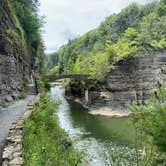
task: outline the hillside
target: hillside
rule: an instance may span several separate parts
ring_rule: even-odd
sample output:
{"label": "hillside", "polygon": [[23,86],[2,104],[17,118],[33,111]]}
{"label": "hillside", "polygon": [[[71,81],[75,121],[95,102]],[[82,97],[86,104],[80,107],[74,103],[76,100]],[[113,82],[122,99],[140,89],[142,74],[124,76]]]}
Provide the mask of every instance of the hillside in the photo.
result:
{"label": "hillside", "polygon": [[39,70],[42,63],[43,55],[44,57],[43,45],[41,37],[41,32],[42,22],[41,18],[37,15],[38,5],[38,1],[34,0],[23,1],[15,0],[0,0],[0,60],[0,106],[5,106],[5,104],[13,101],[20,98],[25,97],[26,89],[26,85],[29,83],[31,74],[33,69],[35,72],[37,65]]}
{"label": "hillside", "polygon": [[[48,67],[50,68],[56,65],[51,71],[51,73],[77,73],[90,74],[92,79],[102,82],[105,80],[111,68],[114,68],[114,65],[119,61],[131,57],[140,55],[146,52],[151,52],[165,50],[166,48],[166,0],[162,0],[159,2],[155,2],[144,5],[139,5],[135,3],[130,5],[117,14],[114,14],[104,20],[99,27],[78,38],[71,41],[66,45],[60,48],[58,52],[55,53],[55,56],[51,55],[49,65]],[[55,63],[52,63],[52,59],[55,59],[56,56],[59,61]]]}

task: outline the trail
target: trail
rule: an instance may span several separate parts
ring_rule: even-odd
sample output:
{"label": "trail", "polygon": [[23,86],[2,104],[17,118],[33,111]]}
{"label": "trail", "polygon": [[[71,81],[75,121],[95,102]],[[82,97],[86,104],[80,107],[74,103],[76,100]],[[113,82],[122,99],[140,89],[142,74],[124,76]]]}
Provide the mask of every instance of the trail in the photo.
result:
{"label": "trail", "polygon": [[17,101],[13,104],[10,106],[6,108],[0,108],[0,166],[2,163],[2,154],[3,148],[5,144],[5,140],[8,134],[10,126],[11,126],[13,122],[14,122],[26,112],[26,107],[29,101],[33,99],[34,99],[35,96],[31,96],[33,95],[29,96],[25,99],[23,100]]}

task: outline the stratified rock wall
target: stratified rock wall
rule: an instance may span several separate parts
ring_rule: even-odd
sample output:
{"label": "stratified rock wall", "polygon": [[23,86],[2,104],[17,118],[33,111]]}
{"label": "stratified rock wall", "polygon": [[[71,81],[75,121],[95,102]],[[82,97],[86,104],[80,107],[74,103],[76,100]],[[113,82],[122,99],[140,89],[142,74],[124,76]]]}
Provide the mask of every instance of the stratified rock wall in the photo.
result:
{"label": "stratified rock wall", "polygon": [[29,68],[27,64],[29,64],[29,56],[27,52],[26,46],[21,29],[20,29],[16,19],[15,19],[11,9],[10,8],[7,0],[0,0],[0,106],[19,98],[24,88],[24,84],[23,82],[25,75],[29,73]]}
{"label": "stratified rock wall", "polygon": [[166,82],[166,51],[164,52],[155,52],[148,55],[144,55],[139,57],[124,61],[122,61],[118,63],[116,68],[110,72],[105,89],[104,88],[100,91],[93,91],[91,97],[92,95],[92,102],[91,106],[94,107],[98,107],[102,106],[110,108],[110,110],[114,111],[118,110],[119,111],[127,111],[129,107],[129,106],[135,99],[138,103],[142,103],[144,104],[149,97],[151,93],[155,93],[157,96],[156,92],[159,87],[165,82]]}

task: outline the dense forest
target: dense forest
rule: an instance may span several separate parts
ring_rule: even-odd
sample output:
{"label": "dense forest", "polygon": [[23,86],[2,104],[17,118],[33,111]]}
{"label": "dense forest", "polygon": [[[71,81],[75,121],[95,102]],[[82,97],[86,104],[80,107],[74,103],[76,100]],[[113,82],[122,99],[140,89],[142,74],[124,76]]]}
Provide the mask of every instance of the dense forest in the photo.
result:
{"label": "dense forest", "polygon": [[118,61],[135,56],[138,56],[146,52],[162,50],[166,49],[166,0],[162,0],[159,2],[153,2],[145,5],[141,5],[134,3],[130,5],[117,14],[113,14],[109,17],[97,28],[80,37],[75,39],[71,41],[66,45],[62,47],[55,53],[49,56],[48,57],[47,66],[50,70],[50,74],[61,73],[75,73],[89,74],[91,78],[100,82],[103,82],[111,68],[114,68],[114,66]]}

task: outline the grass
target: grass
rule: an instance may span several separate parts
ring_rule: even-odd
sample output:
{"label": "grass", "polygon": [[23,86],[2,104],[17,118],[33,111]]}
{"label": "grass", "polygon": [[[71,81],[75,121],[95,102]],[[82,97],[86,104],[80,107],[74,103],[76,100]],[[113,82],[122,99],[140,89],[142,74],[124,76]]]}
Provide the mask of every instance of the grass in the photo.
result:
{"label": "grass", "polygon": [[27,96],[27,94],[24,89],[21,93],[20,97],[18,98],[21,99],[25,99]]}
{"label": "grass", "polygon": [[23,140],[24,154],[25,166],[43,166],[47,165],[56,166],[75,166],[79,165],[80,161],[79,155],[75,152],[67,135],[64,131],[64,130],[60,128],[57,116],[56,117],[55,111],[58,109],[59,103],[52,100],[50,96],[47,94],[43,95],[42,94],[41,100],[39,104],[28,120],[25,123],[24,136]]}

